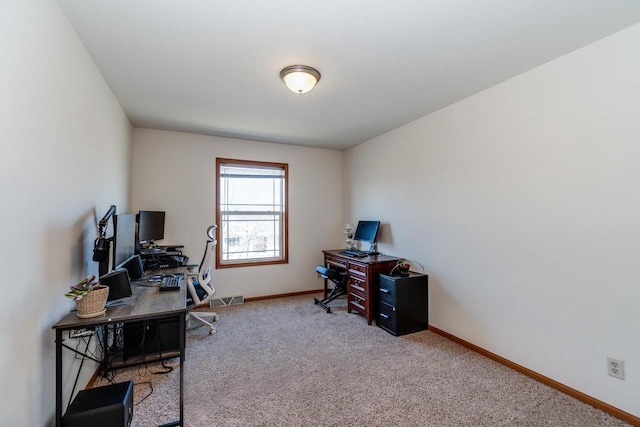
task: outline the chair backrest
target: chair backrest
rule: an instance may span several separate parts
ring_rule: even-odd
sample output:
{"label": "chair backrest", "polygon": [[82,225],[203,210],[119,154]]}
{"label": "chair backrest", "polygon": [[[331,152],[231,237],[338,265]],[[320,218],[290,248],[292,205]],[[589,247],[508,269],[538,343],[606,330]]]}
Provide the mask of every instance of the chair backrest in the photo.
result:
{"label": "chair backrest", "polygon": [[207,228],[207,240],[201,263],[200,263],[197,276],[187,276],[187,284],[188,290],[194,305],[200,305],[208,302],[215,292],[215,289],[212,284],[211,269],[211,264],[217,241],[214,234],[218,225],[213,225]]}
{"label": "chair backrest", "polygon": [[205,275],[207,276],[206,272],[211,270],[211,264],[217,242],[214,235],[217,225],[210,225],[207,230],[207,241],[205,246],[205,250],[198,270],[199,276],[199,280],[203,282],[206,281]]}

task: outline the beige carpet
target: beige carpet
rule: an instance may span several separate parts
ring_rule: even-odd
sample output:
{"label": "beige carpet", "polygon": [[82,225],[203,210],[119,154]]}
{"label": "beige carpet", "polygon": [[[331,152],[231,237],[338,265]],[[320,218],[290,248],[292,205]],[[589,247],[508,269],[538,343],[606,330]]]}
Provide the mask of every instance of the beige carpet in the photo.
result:
{"label": "beige carpet", "polygon": [[[185,427],[230,426],[564,426],[627,426],[624,422],[503,366],[429,331],[396,337],[373,325],[369,326],[362,316],[347,313],[344,299],[335,301],[331,315],[313,304],[313,295],[254,302],[218,309],[217,335],[208,335],[205,327],[188,330],[185,369]],[[134,391],[134,427],[156,426],[178,418],[178,369],[166,374],[154,374],[165,369],[157,363],[144,367],[130,368],[119,372],[114,382],[134,378],[136,385]],[[177,361],[171,361],[166,364],[177,368]]]}

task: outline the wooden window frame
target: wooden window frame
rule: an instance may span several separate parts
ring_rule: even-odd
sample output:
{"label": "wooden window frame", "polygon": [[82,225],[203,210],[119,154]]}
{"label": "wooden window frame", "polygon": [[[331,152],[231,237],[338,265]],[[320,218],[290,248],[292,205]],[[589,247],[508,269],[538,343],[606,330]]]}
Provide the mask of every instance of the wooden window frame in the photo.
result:
{"label": "wooden window frame", "polygon": [[[288,164],[281,163],[247,160],[224,158],[216,158],[216,224],[218,224],[216,231],[216,237],[219,246],[216,249],[216,269],[230,268],[282,264],[288,263],[288,215],[289,209],[288,205],[289,197],[288,183],[289,179],[288,170]],[[283,224],[282,225],[281,249],[282,255],[279,259],[268,258],[263,261],[254,258],[247,261],[238,260],[222,261],[222,229],[224,225],[222,222],[221,201],[221,166],[226,164],[251,167],[265,167],[284,170],[284,201],[283,206],[284,210],[281,216]]]}

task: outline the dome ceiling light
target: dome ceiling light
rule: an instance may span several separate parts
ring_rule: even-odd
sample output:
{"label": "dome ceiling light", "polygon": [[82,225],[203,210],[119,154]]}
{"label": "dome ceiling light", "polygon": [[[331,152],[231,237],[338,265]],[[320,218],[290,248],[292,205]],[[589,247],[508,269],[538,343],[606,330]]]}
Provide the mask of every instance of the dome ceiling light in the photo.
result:
{"label": "dome ceiling light", "polygon": [[287,87],[294,93],[303,94],[312,90],[321,78],[320,73],[315,69],[311,67],[303,65],[293,65],[284,68],[280,73],[280,77]]}

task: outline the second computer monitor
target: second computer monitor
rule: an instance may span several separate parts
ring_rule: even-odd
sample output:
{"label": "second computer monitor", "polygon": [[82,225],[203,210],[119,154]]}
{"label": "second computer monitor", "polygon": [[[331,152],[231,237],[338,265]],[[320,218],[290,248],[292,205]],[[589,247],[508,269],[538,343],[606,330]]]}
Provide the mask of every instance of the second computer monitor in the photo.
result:
{"label": "second computer monitor", "polygon": [[114,268],[135,254],[136,242],[136,214],[119,214],[114,216],[114,235],[113,258],[113,268]]}
{"label": "second computer monitor", "polygon": [[158,240],[162,240],[164,237],[164,232],[165,212],[161,211],[139,211],[138,218],[138,238],[140,242],[152,242]]}

